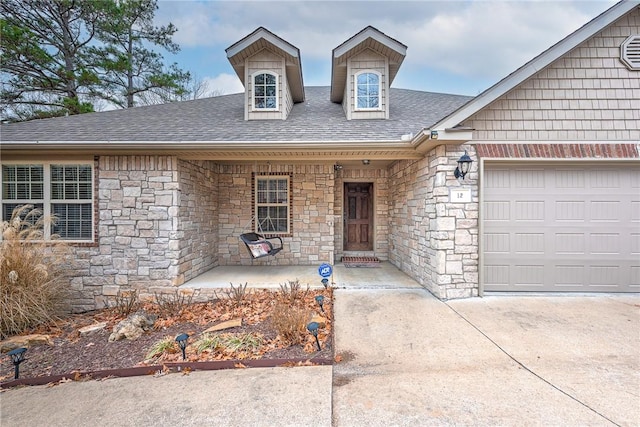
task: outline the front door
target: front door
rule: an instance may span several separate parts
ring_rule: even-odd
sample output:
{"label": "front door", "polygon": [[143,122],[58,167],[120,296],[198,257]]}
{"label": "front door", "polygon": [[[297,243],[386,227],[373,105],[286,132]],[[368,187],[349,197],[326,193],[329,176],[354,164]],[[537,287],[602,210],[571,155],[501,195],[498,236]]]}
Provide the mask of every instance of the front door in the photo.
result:
{"label": "front door", "polygon": [[344,251],[373,251],[373,183],[359,183],[345,183],[344,194],[345,194],[344,207],[345,205],[344,219],[345,230],[344,237]]}

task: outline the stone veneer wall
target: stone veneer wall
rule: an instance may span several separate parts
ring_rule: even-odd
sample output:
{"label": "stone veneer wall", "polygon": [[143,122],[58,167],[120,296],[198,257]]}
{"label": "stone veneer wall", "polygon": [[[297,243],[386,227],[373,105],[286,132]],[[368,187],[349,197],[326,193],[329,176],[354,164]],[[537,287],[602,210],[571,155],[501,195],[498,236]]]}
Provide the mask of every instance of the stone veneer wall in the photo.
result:
{"label": "stone veneer wall", "polygon": [[342,257],[344,253],[344,224],[343,220],[344,210],[344,182],[372,182],[374,193],[374,223],[375,227],[374,236],[374,255],[381,260],[389,260],[389,232],[390,228],[389,211],[389,197],[388,170],[384,169],[366,169],[344,169],[336,173],[335,190],[334,215],[335,231],[335,262],[338,262]]}
{"label": "stone veneer wall", "polygon": [[73,311],[84,311],[103,306],[106,298],[114,296],[121,289],[136,289],[144,293],[152,286],[175,286],[180,254],[179,248],[178,219],[179,183],[176,157],[170,156],[101,156],[96,167],[97,183],[97,199],[99,212],[97,245],[74,247],[76,262],[71,282]]}
{"label": "stone veneer wall", "polygon": [[179,186],[179,222],[176,237],[172,244],[177,245],[179,251],[178,266],[178,275],[175,280],[175,284],[179,285],[216,266],[218,259],[218,240],[219,236],[218,223],[218,165],[208,161],[192,161],[178,160]]}
{"label": "stone veneer wall", "polygon": [[[450,146],[442,145],[429,152],[425,159],[417,161],[399,161],[390,168],[389,186],[395,190],[391,194],[390,215],[391,219],[390,242],[390,259],[392,263],[415,279],[442,300],[478,296],[478,202],[477,167],[473,167],[471,173],[462,181],[458,181],[453,175],[457,160],[466,148],[473,159],[475,152],[472,146]],[[449,203],[449,189],[457,187],[471,188],[472,203]]]}
{"label": "stone veneer wall", "polygon": [[236,165],[220,165],[219,176],[219,265],[251,265],[251,259],[246,249],[239,239],[239,234],[251,230],[252,205],[253,201],[251,191],[252,173],[289,173],[292,178],[292,235],[283,237],[284,249],[274,257],[266,257],[254,260],[254,264],[285,265],[313,265],[329,261],[330,254],[334,249],[334,233],[332,225],[334,206],[334,173],[331,165],[283,164],[268,165],[238,164]]}

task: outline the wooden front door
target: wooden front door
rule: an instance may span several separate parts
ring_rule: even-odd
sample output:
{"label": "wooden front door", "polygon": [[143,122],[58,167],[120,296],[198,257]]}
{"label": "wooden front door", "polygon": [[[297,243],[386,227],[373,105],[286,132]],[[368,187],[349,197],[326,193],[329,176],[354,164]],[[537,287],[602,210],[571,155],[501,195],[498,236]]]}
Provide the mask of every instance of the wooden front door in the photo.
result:
{"label": "wooden front door", "polygon": [[344,193],[345,197],[344,204],[345,208],[344,217],[344,251],[373,251],[373,183],[345,183]]}

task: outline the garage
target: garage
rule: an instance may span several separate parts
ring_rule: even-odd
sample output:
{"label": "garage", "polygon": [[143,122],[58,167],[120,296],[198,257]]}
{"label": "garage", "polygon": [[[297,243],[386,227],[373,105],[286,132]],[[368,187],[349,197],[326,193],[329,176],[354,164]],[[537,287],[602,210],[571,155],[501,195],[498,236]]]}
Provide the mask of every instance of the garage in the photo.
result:
{"label": "garage", "polygon": [[640,292],[640,164],[624,162],[609,164],[592,162],[554,163],[545,164],[488,162],[484,163],[482,185],[482,282],[484,291],[524,292]]}

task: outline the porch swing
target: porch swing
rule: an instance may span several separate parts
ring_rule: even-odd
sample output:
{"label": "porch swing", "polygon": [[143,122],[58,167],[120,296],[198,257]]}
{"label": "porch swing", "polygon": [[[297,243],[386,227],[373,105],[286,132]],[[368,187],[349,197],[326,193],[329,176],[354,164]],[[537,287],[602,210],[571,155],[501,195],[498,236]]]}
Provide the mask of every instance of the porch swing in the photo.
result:
{"label": "porch swing", "polygon": [[[269,229],[274,230],[273,222],[268,215],[262,222],[258,221],[258,228],[261,233],[251,232],[245,232],[240,235],[240,239],[245,245],[252,259],[257,259],[269,256],[274,256],[283,249],[283,242],[281,238],[277,236],[271,237],[265,237],[261,224],[268,220],[270,225]],[[247,225],[253,222],[257,217],[253,216]]]}

